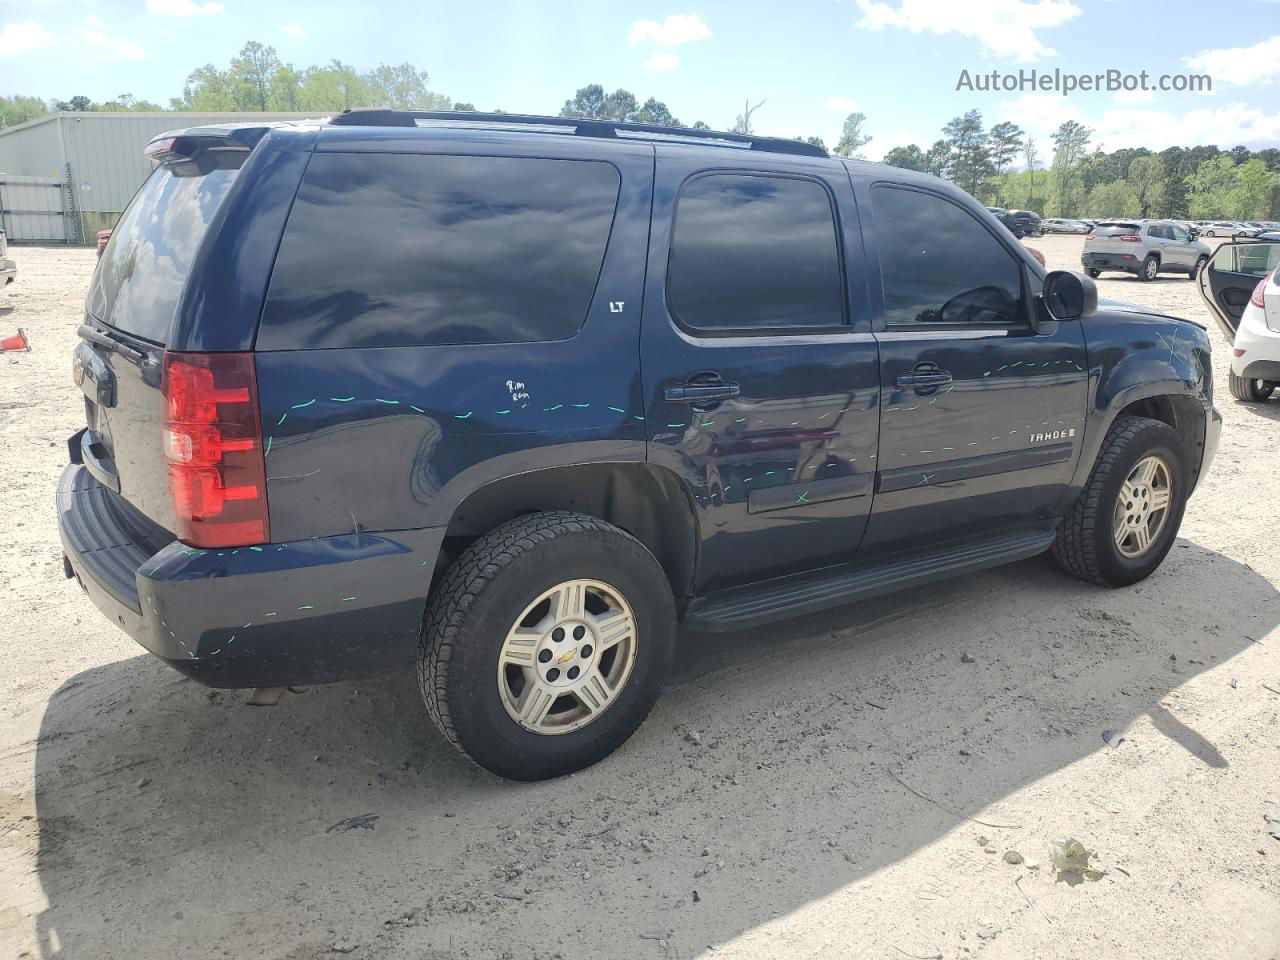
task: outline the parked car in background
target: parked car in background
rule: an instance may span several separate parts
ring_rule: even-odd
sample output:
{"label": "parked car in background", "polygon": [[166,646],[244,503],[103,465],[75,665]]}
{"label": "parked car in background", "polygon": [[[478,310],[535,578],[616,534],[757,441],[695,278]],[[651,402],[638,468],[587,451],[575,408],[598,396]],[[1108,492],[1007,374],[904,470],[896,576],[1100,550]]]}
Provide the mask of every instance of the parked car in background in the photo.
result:
{"label": "parked car in background", "polygon": [[1033,211],[1021,210],[1012,210],[996,207],[988,207],[987,210],[997,217],[1014,236],[1020,239],[1027,236],[1037,236],[1041,234],[1041,221],[1039,215]]}
{"label": "parked car in background", "polygon": [[1280,263],[1280,243],[1230,242],[1220,246],[1199,275],[1200,294],[1227,338],[1233,342],[1229,386],[1232,395],[1243,401],[1262,402],[1270,398],[1280,383],[1280,286],[1277,282],[1277,267]]}
{"label": "parked car in background", "polygon": [[1231,238],[1235,237],[1256,235],[1259,231],[1236,222],[1224,221],[1217,221],[1206,224],[1203,235],[1210,238],[1223,237]]}
{"label": "parked car in background", "polygon": [[1042,230],[1046,233],[1077,234],[1088,234],[1089,228],[1084,221],[1058,218],[1051,218],[1041,221]]}
{"label": "parked car in background", "polygon": [[3,287],[16,280],[17,270],[15,262],[8,257],[7,246],[7,238],[4,232],[0,230],[0,287]]}
{"label": "parked car in background", "polygon": [[1149,220],[1145,221],[1114,221],[1101,223],[1086,236],[1081,260],[1087,273],[1096,279],[1103,270],[1119,270],[1134,274],[1142,281],[1154,280],[1159,273],[1182,273],[1193,279],[1212,253],[1209,247],[1191,237],[1188,231],[1172,221]]}
{"label": "parked car in background", "polygon": [[97,246],[97,257],[101,257],[109,241],[113,231],[111,229],[99,231],[96,236]]}
{"label": "parked car in background", "polygon": [[522,781],[567,774],[604,758],[636,731],[658,698],[682,622],[693,629],[734,631],[1049,552],[1070,576],[1117,588],[1149,577],[1173,545],[1188,499],[1210,464],[1219,438],[1206,330],[1193,323],[1127,304],[1100,304],[1091,278],[1044,268],[964,190],[923,173],[836,158],[804,142],[579,119],[358,109],[317,123],[211,125],[161,136],[146,148],[156,167],[129,205],[92,278],[71,368],[88,422],[72,439],[57,498],[65,567],[110,620],[175,669],[212,687],[257,687],[260,703],[289,687],[416,667],[425,707],[446,738],[485,769]]}

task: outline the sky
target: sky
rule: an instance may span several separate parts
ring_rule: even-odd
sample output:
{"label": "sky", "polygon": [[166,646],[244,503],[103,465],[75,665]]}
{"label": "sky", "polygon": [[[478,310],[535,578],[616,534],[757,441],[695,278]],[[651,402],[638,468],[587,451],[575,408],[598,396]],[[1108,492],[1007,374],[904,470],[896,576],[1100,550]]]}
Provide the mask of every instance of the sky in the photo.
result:
{"label": "sky", "polygon": [[[686,124],[701,119],[717,129],[729,128],[746,100],[765,102],[753,117],[758,134],[820,136],[832,147],[848,112],[863,111],[872,140],[863,155],[877,160],[891,147],[913,142],[927,148],[949,118],[976,107],[988,124],[1010,119],[1042,141],[1062,121],[1073,118],[1095,129],[1094,143],[1106,149],[1198,144],[1280,146],[1280,0],[1163,0],[1157,13],[1139,0],[799,0],[789,3],[718,0],[647,0],[643,2],[472,0],[448,3],[360,0],[0,0],[0,93],[66,99],[79,93],[103,101],[125,92],[166,105],[192,69],[207,62],[225,66],[247,39],[273,45],[282,59],[300,68],[338,58],[359,68],[408,61],[430,73],[430,89],[486,109],[554,115],[577,88],[593,82],[661,100]],[[961,75],[1056,69],[1079,75],[1112,69],[1152,76],[1195,73],[1212,76],[1212,92],[1048,92],[956,90]]]}

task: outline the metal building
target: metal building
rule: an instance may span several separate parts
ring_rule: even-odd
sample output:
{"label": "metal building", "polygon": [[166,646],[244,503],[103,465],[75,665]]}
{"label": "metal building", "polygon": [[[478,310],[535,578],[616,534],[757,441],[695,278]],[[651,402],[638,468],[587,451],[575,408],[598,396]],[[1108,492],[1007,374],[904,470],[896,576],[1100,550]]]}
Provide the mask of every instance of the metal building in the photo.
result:
{"label": "metal building", "polygon": [[93,243],[98,230],[111,228],[153,166],[142,154],[147,141],[166,131],[209,123],[301,119],[315,114],[287,113],[99,112],[60,112],[0,130],[0,227],[11,241],[72,243]]}

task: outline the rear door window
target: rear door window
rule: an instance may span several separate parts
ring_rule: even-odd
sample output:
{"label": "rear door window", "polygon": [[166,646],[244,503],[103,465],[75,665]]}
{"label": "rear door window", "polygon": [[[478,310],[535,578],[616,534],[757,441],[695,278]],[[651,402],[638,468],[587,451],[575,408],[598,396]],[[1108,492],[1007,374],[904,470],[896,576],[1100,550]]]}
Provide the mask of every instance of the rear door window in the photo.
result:
{"label": "rear door window", "polygon": [[86,308],[95,319],[122,331],[162,345],[166,343],[176,308],[193,260],[210,223],[234,182],[248,151],[207,151],[192,160],[159,165],[143,184],[116,225],[93,277]]}
{"label": "rear door window", "polygon": [[583,324],[600,273],[621,183],[615,166],[598,161],[470,156],[318,153],[312,158],[290,215],[272,277],[257,344],[261,350],[541,341],[571,338]]}
{"label": "rear door window", "polygon": [[749,174],[711,174],[694,177],[681,188],[677,203],[668,270],[667,298],[671,313],[685,328],[712,333],[792,333],[808,329],[839,328],[845,325],[843,279],[832,200],[823,184],[809,179]]}

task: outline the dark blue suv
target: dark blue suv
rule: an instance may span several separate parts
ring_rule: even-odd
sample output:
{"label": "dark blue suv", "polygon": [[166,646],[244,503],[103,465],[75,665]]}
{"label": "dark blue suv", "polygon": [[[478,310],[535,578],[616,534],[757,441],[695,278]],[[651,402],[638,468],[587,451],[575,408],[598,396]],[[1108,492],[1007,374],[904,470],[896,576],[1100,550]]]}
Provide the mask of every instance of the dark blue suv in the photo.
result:
{"label": "dark blue suv", "polygon": [[66,566],[100,609],[155,655],[200,682],[276,700],[281,689],[417,665],[424,700],[443,733],[477,763],[508,778],[537,779],[576,770],[609,754],[639,726],[658,696],[680,624],[728,631],[1050,551],[1070,574],[1116,587],[1149,576],[1171,547],[1188,498],[1217,448],[1207,335],[1197,324],[1098,299],[1088,277],[1044,269],[969,195],[929,175],[836,158],[805,143],[608,122],[493,115],[356,111],[317,123],[207,126],[164,135],[146,148],[157,166],[117,225],[92,281],[73,370],[87,409],[57,495]]}

